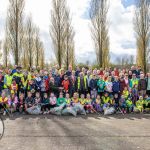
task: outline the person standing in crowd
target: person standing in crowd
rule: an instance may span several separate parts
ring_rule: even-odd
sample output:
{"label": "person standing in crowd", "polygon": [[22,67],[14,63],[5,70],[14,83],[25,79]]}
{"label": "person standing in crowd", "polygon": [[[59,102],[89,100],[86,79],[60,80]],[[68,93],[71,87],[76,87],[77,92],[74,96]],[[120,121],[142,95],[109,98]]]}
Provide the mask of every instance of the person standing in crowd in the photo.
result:
{"label": "person standing in crowd", "polygon": [[119,76],[115,76],[115,78],[113,82],[112,91],[113,89],[113,95],[116,94],[118,94],[120,98],[120,83],[118,77]]}
{"label": "person standing in crowd", "polygon": [[69,87],[70,83],[67,75],[65,75],[64,78],[63,82],[62,80],[62,84],[64,91],[64,95],[67,95],[65,94],[69,92]]}
{"label": "person standing in crowd", "polygon": [[139,79],[138,85],[139,95],[140,95],[144,97],[146,93],[147,88],[147,84],[145,78],[144,79],[144,74],[141,74],[140,77],[140,81]]}
{"label": "person standing in crowd", "polygon": [[15,79],[17,85],[18,85],[17,95],[19,98],[19,94],[21,90],[22,84],[21,79],[22,81],[23,75],[21,70],[22,68],[20,66],[16,68],[16,71],[13,75],[14,80]]}
{"label": "person standing in crowd", "polygon": [[119,72],[117,68],[114,68],[114,74],[115,76],[119,76]]}
{"label": "person standing in crowd", "polygon": [[146,93],[150,98],[150,73],[147,73],[147,78],[146,79],[147,85],[147,89]]}
{"label": "person standing in crowd", "polygon": [[36,86],[36,90],[40,92],[41,90],[41,86],[42,80],[38,72],[36,75],[35,82]]}
{"label": "person standing in crowd", "polygon": [[72,71],[72,74],[69,78],[69,84],[70,82],[69,87],[69,93],[72,98],[73,94],[74,93],[76,92],[76,83],[77,77],[75,75],[75,71]]}
{"label": "person standing in crowd", "polygon": [[90,79],[90,84],[89,84],[91,92],[90,92],[92,96],[93,94],[95,99],[97,96],[97,82],[96,75],[94,73],[91,80]]}
{"label": "person standing in crowd", "polygon": [[121,77],[119,81],[120,83],[120,94],[122,94],[125,87],[126,87],[126,84],[124,78],[125,77]]}
{"label": "person standing in crowd", "polygon": [[138,85],[138,81],[139,81],[137,77],[136,78],[136,74],[134,74],[133,73],[132,78],[130,81],[130,88],[132,88],[136,85]]}
{"label": "person standing in crowd", "polygon": [[80,67],[76,66],[78,67],[76,67],[75,76],[78,77],[80,73]]}
{"label": "person standing in crowd", "polygon": [[13,70],[12,71],[12,75],[17,72],[17,65],[15,65]]}
{"label": "person standing in crowd", "polygon": [[105,81],[104,81],[102,76],[100,75],[98,80],[97,83],[98,93],[101,97],[103,95],[105,88]]}
{"label": "person standing in crowd", "polygon": [[12,76],[12,72],[10,68],[8,71],[8,72],[4,77],[4,89],[6,89],[7,93],[10,94],[10,90],[13,77]]}
{"label": "person standing in crowd", "polygon": [[59,87],[55,85],[55,82],[53,77],[51,77],[49,84],[49,93],[54,93],[57,98],[59,95]]}
{"label": "person standing in crowd", "polygon": [[66,70],[66,74],[69,78],[72,74],[72,67],[70,65],[67,71]]}
{"label": "person standing in crowd", "polygon": [[54,84],[58,87],[60,87],[61,83],[60,75],[59,74],[58,70],[55,71],[54,80]]}
{"label": "person standing in crowd", "polygon": [[112,79],[110,75],[107,79],[107,81],[105,83],[106,86],[105,91],[109,93],[109,95],[112,95],[112,91],[113,93],[112,88],[113,84],[112,83]]}
{"label": "person standing in crowd", "polygon": [[0,70],[0,94],[1,94],[3,89],[4,83],[4,77],[3,72],[4,71]]}
{"label": "person standing in crowd", "polygon": [[126,72],[124,77],[125,85],[125,86],[129,89],[130,80],[127,73]]}
{"label": "person standing in crowd", "polygon": [[90,93],[90,81],[92,77],[91,72],[89,69],[87,72],[87,76],[86,74],[87,78],[87,82],[88,84],[87,85],[88,89],[88,93]]}
{"label": "person standing in crowd", "polygon": [[83,73],[82,71],[79,75],[78,79],[77,77],[76,87],[77,85],[77,90],[79,93],[79,95],[84,94],[85,96],[88,90],[88,85],[87,78]]}
{"label": "person standing in crowd", "polygon": [[24,92],[25,96],[26,98],[27,96],[27,92],[29,87],[29,83],[31,80],[31,74],[28,72],[26,70],[23,74],[23,77],[21,79],[22,85],[21,89],[23,90],[21,90],[23,94]]}
{"label": "person standing in crowd", "polygon": [[130,69],[128,73],[128,78],[131,80],[133,76],[132,73],[132,71]]}

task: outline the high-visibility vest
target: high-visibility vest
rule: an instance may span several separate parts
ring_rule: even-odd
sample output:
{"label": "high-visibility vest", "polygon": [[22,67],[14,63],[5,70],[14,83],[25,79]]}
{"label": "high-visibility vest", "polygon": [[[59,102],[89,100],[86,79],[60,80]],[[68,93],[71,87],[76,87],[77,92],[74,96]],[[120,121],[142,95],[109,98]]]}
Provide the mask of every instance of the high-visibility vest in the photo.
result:
{"label": "high-visibility vest", "polygon": [[[87,78],[88,77],[84,76],[84,80],[85,90],[87,87]],[[80,89],[80,77],[78,77],[78,89]]]}
{"label": "high-visibility vest", "polygon": [[5,75],[5,81],[4,88],[10,87],[12,83],[12,78],[14,78],[10,75]]}
{"label": "high-visibility vest", "polygon": [[85,105],[86,101],[85,97],[84,99],[82,99],[80,98],[79,100],[82,105]]}
{"label": "high-visibility vest", "polygon": [[131,87],[133,88],[134,85],[138,85],[138,79],[131,79]]}
{"label": "high-visibility vest", "polygon": [[13,74],[13,77],[16,77],[14,76],[22,78],[23,76],[23,74],[21,72],[20,74],[16,72],[16,73]]}
{"label": "high-visibility vest", "polygon": [[102,99],[104,104],[109,103],[110,99],[111,98],[107,97],[103,96]]}
{"label": "high-visibility vest", "polygon": [[9,100],[8,99],[7,97],[4,98],[0,97],[0,103],[5,103]]}
{"label": "high-visibility vest", "polygon": [[26,81],[23,76],[21,79],[23,86],[23,87],[27,87],[28,82],[31,81],[32,78],[30,74],[28,74]]}

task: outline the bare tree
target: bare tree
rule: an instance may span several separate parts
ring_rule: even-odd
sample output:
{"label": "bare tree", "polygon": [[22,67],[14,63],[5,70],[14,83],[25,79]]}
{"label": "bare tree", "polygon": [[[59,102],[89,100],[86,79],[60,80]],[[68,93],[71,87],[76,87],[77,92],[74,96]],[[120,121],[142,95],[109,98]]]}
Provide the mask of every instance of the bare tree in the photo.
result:
{"label": "bare tree", "polygon": [[10,51],[10,46],[11,48],[10,43],[8,36],[8,20],[6,20],[5,29],[5,37],[3,43],[3,60],[6,68],[8,65],[8,59]]}
{"label": "bare tree", "polygon": [[137,2],[137,6],[135,11],[134,24],[134,28],[136,35],[137,54],[137,64],[141,66],[146,74],[147,70],[147,65],[150,52],[149,48],[150,44],[150,1],[146,0],[138,0]]}
{"label": "bare tree", "polygon": [[[40,67],[41,63],[40,64],[41,60],[40,60],[41,58],[44,63],[44,53],[43,52],[44,48],[43,43],[40,39],[40,30],[37,26],[35,29],[35,37],[34,41],[35,39],[34,43],[35,47],[34,46],[35,50],[35,64],[37,69],[39,65]],[[43,62],[42,64],[44,64]]]}
{"label": "bare tree", "polygon": [[43,69],[45,65],[45,61],[44,48],[42,43],[41,42],[40,52],[39,59],[40,67]]}
{"label": "bare tree", "polygon": [[24,0],[9,0],[9,5],[7,17],[8,25],[7,24],[8,30],[8,39],[10,43],[10,48],[12,52],[13,56],[15,60],[15,64],[17,65],[19,64],[19,60],[21,53],[22,48],[23,32],[23,18],[24,4]]}
{"label": "bare tree", "polygon": [[35,53],[34,49],[34,45],[35,27],[33,23],[31,15],[27,18],[27,20],[25,28],[25,34],[24,38],[25,42],[25,47],[24,51],[26,51],[23,53],[27,53],[27,55],[30,69],[33,65],[33,58]]}
{"label": "bare tree", "polygon": [[55,52],[56,59],[60,68],[61,68],[62,62],[63,64],[63,60],[65,49],[65,27],[64,29],[66,18],[65,20],[66,15],[66,11],[65,13],[66,7],[66,0],[52,0],[52,5],[51,18],[50,33],[54,48],[54,52]]}
{"label": "bare tree", "polygon": [[73,67],[74,63],[74,58],[75,60],[74,56],[75,58],[74,51],[74,37],[75,33],[71,24],[71,20],[72,21],[70,16],[70,12],[69,8],[66,7],[65,14],[66,12],[66,19],[64,28],[65,26],[65,34],[66,32],[65,37],[65,58],[64,56],[65,60],[64,58],[66,69],[68,69],[69,65],[72,65]]}
{"label": "bare tree", "polygon": [[3,60],[6,68],[8,66],[9,54],[9,42],[7,37],[6,36],[3,44]]}
{"label": "bare tree", "polygon": [[108,25],[107,16],[109,7],[108,4],[108,0],[91,0],[90,14],[89,14],[91,21],[91,32],[93,40],[95,45],[95,49],[97,58],[97,61],[100,67],[104,67],[104,68],[108,66],[109,64],[109,42],[108,29]]}

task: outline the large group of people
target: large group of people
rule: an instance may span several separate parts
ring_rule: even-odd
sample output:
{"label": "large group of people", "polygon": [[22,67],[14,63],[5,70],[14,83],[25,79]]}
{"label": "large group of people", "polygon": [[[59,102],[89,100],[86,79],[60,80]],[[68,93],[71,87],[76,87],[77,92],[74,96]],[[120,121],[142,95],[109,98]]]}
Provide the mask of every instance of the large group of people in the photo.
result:
{"label": "large group of people", "polygon": [[33,68],[29,71],[15,65],[13,69],[4,68],[0,65],[0,112],[4,115],[15,112],[30,114],[36,110],[39,110],[37,114],[47,114],[54,113],[55,110],[56,112],[58,107],[61,112],[66,109],[68,110],[72,110],[77,113],[79,112],[79,109],[74,109],[76,105],[80,106],[85,112],[84,114],[91,113],[106,113],[104,112],[113,109],[112,113],[123,113],[121,114],[137,112],[141,113],[150,111],[150,73],[144,73],[140,67],[133,66],[129,69],[107,68],[94,69],[86,68],[81,68],[77,66],[74,71],[71,66],[66,71],[63,69],[58,69],[57,67],[53,67],[48,70],[42,70]]}

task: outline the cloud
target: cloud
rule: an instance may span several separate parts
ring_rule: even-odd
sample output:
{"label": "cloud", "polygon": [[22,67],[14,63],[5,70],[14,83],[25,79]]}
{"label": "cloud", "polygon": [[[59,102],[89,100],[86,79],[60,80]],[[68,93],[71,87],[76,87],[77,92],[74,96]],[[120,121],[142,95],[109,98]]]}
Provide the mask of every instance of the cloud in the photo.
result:
{"label": "cloud", "polygon": [[[134,7],[133,3],[129,2],[131,0],[110,0],[110,7],[108,15],[109,23],[110,48],[110,51],[115,55],[112,55],[112,56],[120,54],[118,53],[125,54],[136,54],[136,47],[132,21],[133,19],[134,11]],[[67,0],[68,4],[70,8],[72,18],[72,22],[75,32],[75,47],[76,59],[79,61],[77,62],[84,61],[86,62],[90,58],[91,62],[94,62],[96,59],[93,41],[92,42],[91,34],[89,26],[90,26],[90,21],[88,17],[88,13],[90,0]],[[32,14],[34,23],[40,28],[41,32],[40,31],[41,38],[44,44],[45,50],[45,54],[46,60],[50,60],[54,56],[52,43],[50,39],[49,31],[50,19],[50,11],[52,6],[51,4],[51,0],[25,0],[25,16],[29,15],[30,13]],[[4,38],[4,27],[6,15],[8,4],[8,0],[0,0],[0,39]],[[114,61],[113,57],[110,59]]]}
{"label": "cloud", "polygon": [[[125,8],[122,3],[121,0],[113,0],[113,3],[111,0],[110,4],[110,7],[108,17],[110,21],[110,27],[109,31],[110,41],[110,51],[117,54],[118,53],[125,53],[134,54],[136,53],[135,48],[135,40],[133,26],[133,22],[132,24],[134,14],[134,10],[135,6],[134,5],[130,5],[130,6]],[[132,43],[132,48],[130,47],[128,48],[123,46],[127,43]]]}

